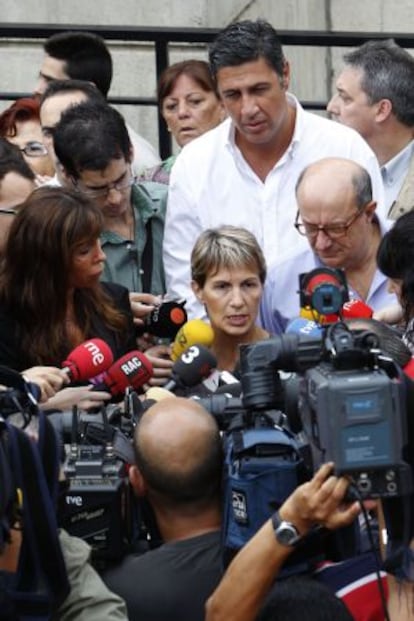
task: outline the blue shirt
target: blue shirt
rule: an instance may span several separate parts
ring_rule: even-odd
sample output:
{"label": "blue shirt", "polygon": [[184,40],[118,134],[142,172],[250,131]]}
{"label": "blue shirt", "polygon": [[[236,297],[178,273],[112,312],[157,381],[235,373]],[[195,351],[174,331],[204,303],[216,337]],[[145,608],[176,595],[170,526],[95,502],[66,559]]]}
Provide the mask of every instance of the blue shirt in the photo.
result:
{"label": "blue shirt", "polygon": [[[299,294],[299,274],[306,273],[318,267],[324,266],[316,254],[309,248],[298,252],[273,265],[268,274],[260,307],[260,323],[269,333],[280,334],[284,332],[289,321],[299,316],[300,309]],[[389,305],[398,303],[396,296],[387,291],[387,277],[377,269],[372,280],[368,295],[364,302],[374,310],[378,310]],[[361,299],[358,293],[348,285],[350,299]]]}

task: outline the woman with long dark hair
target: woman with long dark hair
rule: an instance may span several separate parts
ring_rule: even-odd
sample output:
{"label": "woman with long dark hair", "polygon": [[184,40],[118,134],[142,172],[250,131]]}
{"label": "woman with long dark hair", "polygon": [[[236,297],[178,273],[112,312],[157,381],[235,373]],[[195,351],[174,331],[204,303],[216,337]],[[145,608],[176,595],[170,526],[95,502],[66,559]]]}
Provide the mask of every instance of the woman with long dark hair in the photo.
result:
{"label": "woman with long dark hair", "polygon": [[90,337],[100,337],[109,344],[116,359],[136,347],[132,315],[127,290],[117,285],[100,282],[105,256],[101,249],[99,238],[103,222],[99,208],[79,193],[60,188],[45,187],[34,191],[19,209],[11,226],[0,268],[0,363],[20,371],[35,365],[53,365],[58,367],[72,349]]}

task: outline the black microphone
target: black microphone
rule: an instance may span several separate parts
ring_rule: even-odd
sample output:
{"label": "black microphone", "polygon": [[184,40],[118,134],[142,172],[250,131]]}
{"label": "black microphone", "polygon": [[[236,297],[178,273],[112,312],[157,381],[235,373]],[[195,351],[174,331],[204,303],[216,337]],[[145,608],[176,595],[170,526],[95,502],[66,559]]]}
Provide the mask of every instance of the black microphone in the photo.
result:
{"label": "black microphone", "polygon": [[174,364],[172,370],[172,378],[164,385],[164,389],[172,391],[179,385],[186,388],[194,386],[198,384],[211,373],[212,369],[216,367],[217,363],[216,359],[209,349],[201,345],[193,345],[181,354]]}
{"label": "black microphone", "polygon": [[166,338],[173,340],[180,329],[187,321],[187,314],[185,308],[185,300],[173,300],[163,302],[152,311],[148,316],[145,322],[145,330],[151,334],[160,338]]}

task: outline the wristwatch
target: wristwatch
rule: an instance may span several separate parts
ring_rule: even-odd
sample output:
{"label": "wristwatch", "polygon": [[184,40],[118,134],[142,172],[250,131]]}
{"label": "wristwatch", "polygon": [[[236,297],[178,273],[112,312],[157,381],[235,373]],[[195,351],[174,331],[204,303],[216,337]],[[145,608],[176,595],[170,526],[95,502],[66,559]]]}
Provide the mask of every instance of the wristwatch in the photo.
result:
{"label": "wristwatch", "polygon": [[295,525],[289,522],[285,521],[281,519],[277,510],[272,516],[272,523],[274,530],[276,539],[281,545],[295,547],[304,537],[300,535]]}

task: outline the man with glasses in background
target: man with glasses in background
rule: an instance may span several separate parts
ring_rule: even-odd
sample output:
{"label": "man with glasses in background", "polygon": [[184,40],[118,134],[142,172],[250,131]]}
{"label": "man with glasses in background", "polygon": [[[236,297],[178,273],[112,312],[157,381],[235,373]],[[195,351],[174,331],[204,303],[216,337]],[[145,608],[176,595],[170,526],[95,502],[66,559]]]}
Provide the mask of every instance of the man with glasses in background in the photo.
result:
{"label": "man with glasses in background", "polygon": [[[159,295],[165,293],[161,251],[166,198],[166,187],[149,182],[137,183],[131,169],[133,151],[124,120],[119,113],[105,103],[85,102],[66,109],[54,131],[54,146],[56,155],[64,170],[66,185],[88,196],[100,207],[104,217],[104,230],[101,236],[102,247],[107,257],[103,279],[119,283],[133,292],[143,292]],[[146,265],[145,252],[151,257]]]}
{"label": "man with glasses in background", "polygon": [[341,158],[324,158],[306,167],[299,176],[296,187],[296,196],[298,208],[294,226],[301,235],[307,238],[308,247],[285,256],[271,267],[266,282],[261,308],[261,322],[270,333],[281,334],[290,320],[299,315],[299,274],[308,272],[319,267],[339,268],[344,270],[348,285],[350,298],[362,300],[375,311],[396,302],[395,296],[387,291],[387,278],[377,269],[376,255],[380,239],[387,229],[376,212],[376,204],[372,197],[372,187],[370,175],[362,166],[350,160]]}
{"label": "man with glasses in background", "polygon": [[[165,291],[162,249],[167,192],[167,186],[152,182],[137,183],[132,171],[133,149],[124,120],[120,113],[106,103],[89,101],[67,108],[54,130],[54,150],[63,170],[64,183],[87,196],[99,206],[104,218],[104,229],[101,234],[101,245],[106,257],[102,280],[120,284],[129,289],[131,305],[137,325],[142,325],[144,319],[160,302],[160,297]],[[169,376],[172,364],[167,346],[157,345],[148,356],[155,367],[151,384],[164,383]]]}

